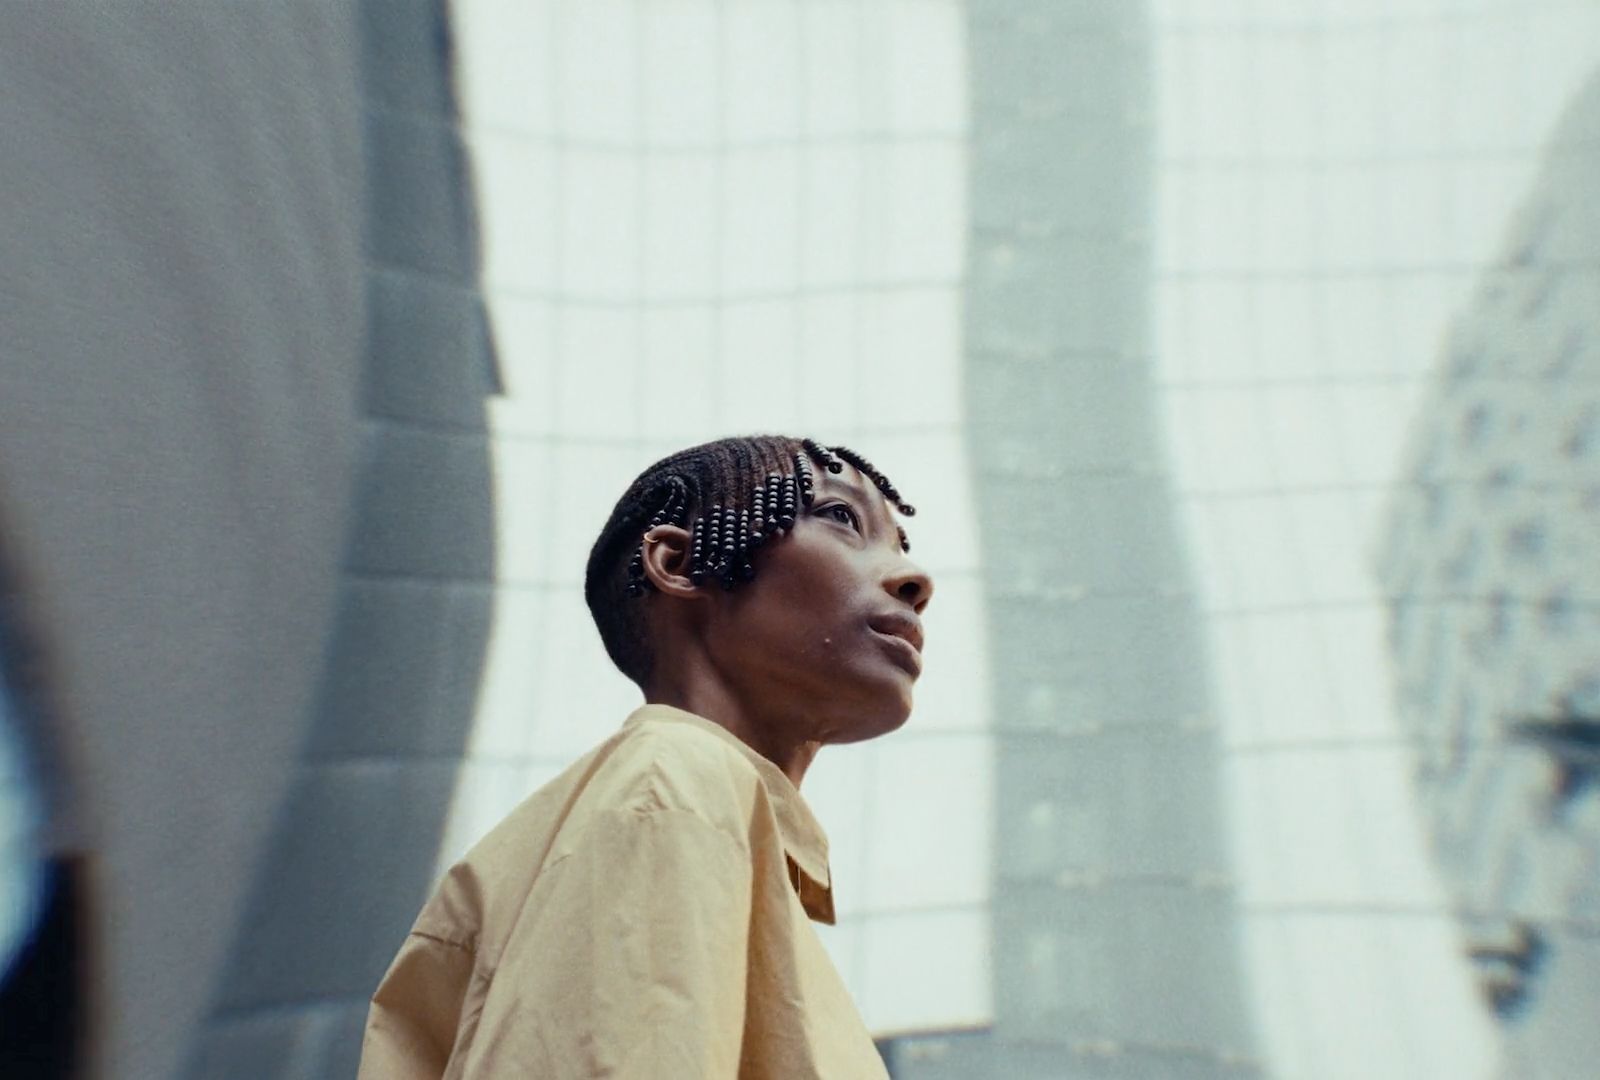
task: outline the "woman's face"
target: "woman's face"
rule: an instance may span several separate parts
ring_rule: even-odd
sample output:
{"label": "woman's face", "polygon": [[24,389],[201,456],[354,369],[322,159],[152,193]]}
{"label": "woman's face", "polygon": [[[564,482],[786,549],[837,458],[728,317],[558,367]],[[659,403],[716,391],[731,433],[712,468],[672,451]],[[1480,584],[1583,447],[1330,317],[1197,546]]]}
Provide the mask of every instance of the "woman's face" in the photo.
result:
{"label": "woman's face", "polygon": [[707,654],[733,689],[748,702],[782,703],[776,712],[803,717],[806,738],[824,742],[852,742],[892,731],[904,723],[912,707],[912,688],[922,668],[922,613],[934,592],[931,580],[903,551],[900,529],[885,498],[850,465],[837,475],[817,469],[814,502],[801,507],[791,534],[770,538],[753,559],[758,575],[749,585],[715,596],[716,611],[706,627]]}

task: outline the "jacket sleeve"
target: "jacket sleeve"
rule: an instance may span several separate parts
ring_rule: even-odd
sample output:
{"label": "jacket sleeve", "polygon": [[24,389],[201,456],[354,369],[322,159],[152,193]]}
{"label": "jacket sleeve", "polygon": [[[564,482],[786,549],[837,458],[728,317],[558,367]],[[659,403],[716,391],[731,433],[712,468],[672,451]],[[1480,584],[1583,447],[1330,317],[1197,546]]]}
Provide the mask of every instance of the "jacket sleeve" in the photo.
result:
{"label": "jacket sleeve", "polygon": [[436,1080],[443,1075],[456,1035],[462,995],[472,975],[474,957],[469,947],[414,932],[408,936],[373,997],[367,1019],[357,1080]]}
{"label": "jacket sleeve", "polygon": [[739,1071],[745,1021],[747,960],[752,893],[752,859],[747,843],[689,810],[652,808],[606,810],[592,819],[571,850],[541,873],[498,959],[470,1044],[458,1047],[462,1080],[495,1080],[511,1076],[734,1079]]}

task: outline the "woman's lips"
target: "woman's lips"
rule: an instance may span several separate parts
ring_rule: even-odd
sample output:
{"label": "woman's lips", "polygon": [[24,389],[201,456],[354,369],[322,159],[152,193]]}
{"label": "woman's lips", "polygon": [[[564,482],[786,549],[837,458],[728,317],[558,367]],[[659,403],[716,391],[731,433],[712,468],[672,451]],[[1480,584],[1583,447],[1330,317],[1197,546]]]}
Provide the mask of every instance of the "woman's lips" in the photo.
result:
{"label": "woman's lips", "polygon": [[905,638],[873,630],[872,632],[883,642],[886,650],[894,661],[914,677],[920,676],[922,668],[922,660],[920,652]]}

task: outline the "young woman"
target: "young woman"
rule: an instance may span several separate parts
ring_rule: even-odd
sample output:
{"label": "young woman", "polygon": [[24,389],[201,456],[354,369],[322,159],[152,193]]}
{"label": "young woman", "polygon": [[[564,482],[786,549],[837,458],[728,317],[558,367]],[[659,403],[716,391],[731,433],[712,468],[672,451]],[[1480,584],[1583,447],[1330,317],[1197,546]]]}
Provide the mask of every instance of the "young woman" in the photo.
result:
{"label": "young woman", "polygon": [[646,470],[623,495],[590,553],[585,596],[609,655],[647,701],[611,737],[526,800],[452,869],[426,906],[372,1000],[360,1080],[476,1080],[505,1077],[846,1078],[886,1076],[869,1035],[808,920],[834,921],[826,839],[798,789],[820,746],[881,736],[905,723],[922,662],[922,615],[933,583],[908,557],[909,543],[894,516],[914,513],[887,479],[856,452],[807,440],[762,436],[722,440],[677,453]]}

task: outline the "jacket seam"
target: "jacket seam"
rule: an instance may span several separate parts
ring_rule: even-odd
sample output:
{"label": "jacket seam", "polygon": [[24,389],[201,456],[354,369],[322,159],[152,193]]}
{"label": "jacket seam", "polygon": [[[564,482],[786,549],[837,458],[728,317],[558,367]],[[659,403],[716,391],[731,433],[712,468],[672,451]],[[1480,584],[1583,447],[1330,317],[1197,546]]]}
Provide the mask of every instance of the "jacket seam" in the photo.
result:
{"label": "jacket seam", "polygon": [[477,954],[477,939],[469,938],[465,940],[452,939],[424,931],[415,929],[411,931],[411,936],[453,948],[467,953],[474,956]]}

